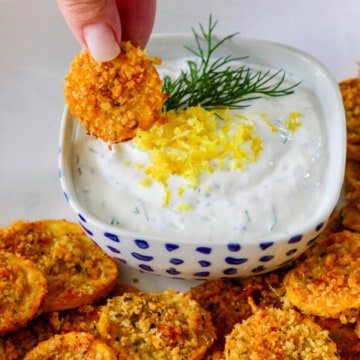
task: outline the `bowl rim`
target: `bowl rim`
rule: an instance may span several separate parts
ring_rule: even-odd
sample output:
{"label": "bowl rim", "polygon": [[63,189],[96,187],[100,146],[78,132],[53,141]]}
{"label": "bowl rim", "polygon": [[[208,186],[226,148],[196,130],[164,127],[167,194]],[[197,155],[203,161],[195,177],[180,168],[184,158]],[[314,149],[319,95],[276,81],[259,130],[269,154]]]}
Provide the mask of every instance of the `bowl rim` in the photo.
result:
{"label": "bowl rim", "polygon": [[[311,55],[301,50],[291,46],[271,41],[252,38],[236,37],[230,40],[229,50],[240,48],[253,49],[254,55],[260,48],[269,54],[265,65],[272,63],[280,56],[289,55],[301,64],[297,66],[294,59],[290,70],[284,68],[288,72],[294,72],[294,67],[301,66],[306,69],[312,66],[316,69],[315,73],[318,78],[317,86],[326,86],[332,98],[329,102],[333,107],[333,111],[339,119],[336,123],[337,128],[332,130],[336,135],[340,146],[337,150],[336,164],[331,164],[333,170],[328,172],[332,174],[336,171],[339,175],[339,181],[332,183],[333,190],[330,197],[326,196],[327,206],[305,225],[286,233],[272,234],[266,237],[266,241],[279,241],[284,237],[288,238],[297,233],[306,233],[312,231],[322,222],[326,222],[338,203],[341,194],[345,169],[346,151],[346,128],[345,115],[340,92],[337,82],[328,69],[318,60]],[[72,165],[71,146],[65,146],[73,141],[77,129],[78,123],[71,114],[66,104],[63,110],[61,123],[59,143],[59,156],[58,161],[60,182],[67,201],[76,212],[77,216],[82,216],[99,229],[121,234],[135,238],[147,237],[154,241],[163,242],[168,242],[170,237],[143,233],[126,229],[101,221],[81,204],[77,196],[75,186],[72,180]],[[147,50],[150,55],[165,43],[170,41],[172,45],[181,43],[185,45],[193,45],[193,35],[185,33],[176,33],[174,34],[153,34],[149,42]],[[250,241],[241,242],[245,245],[257,245],[265,239],[254,239]],[[255,64],[260,63],[264,64],[261,55],[255,55]],[[197,245],[199,241],[187,240],[182,244]],[[211,247],[223,246],[226,242],[213,242]],[[250,63],[254,63],[254,56],[249,55]],[[176,53],[169,51],[171,58],[176,57]],[[171,237],[175,241],[181,241],[181,237]]]}

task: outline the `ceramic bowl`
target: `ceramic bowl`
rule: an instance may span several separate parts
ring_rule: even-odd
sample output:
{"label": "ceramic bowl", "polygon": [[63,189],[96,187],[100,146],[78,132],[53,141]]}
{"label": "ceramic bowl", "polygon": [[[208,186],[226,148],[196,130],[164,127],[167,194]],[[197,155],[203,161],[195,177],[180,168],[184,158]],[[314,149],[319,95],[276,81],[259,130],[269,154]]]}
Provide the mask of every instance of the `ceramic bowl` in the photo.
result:
{"label": "ceramic bowl", "polygon": [[[310,88],[320,104],[322,116],[326,119],[324,123],[326,128],[328,153],[325,170],[326,175],[324,196],[321,200],[321,209],[308,221],[295,229],[289,228],[286,234],[265,237],[244,242],[240,239],[219,239],[215,242],[206,242],[179,238],[176,233],[162,236],[136,231],[130,231],[103,221],[83,205],[79,198],[74,180],[73,159],[73,146],[80,126],[66,107],[63,114],[59,150],[59,171],[61,185],[68,203],[75,213],[78,221],[86,233],[108,254],[131,267],[154,274],[170,277],[193,279],[211,279],[249,276],[263,273],[279,268],[292,261],[313,244],[326,225],[332,212],[337,205],[341,191],[344,176],[346,132],[343,106],[337,83],[327,69],[313,57],[299,50],[279,44],[255,39],[248,39],[239,37],[232,40],[227,47],[227,51],[235,54],[248,55],[249,62],[274,68],[280,68],[296,76]],[[193,46],[193,35],[154,35],[149,43],[148,52],[164,59],[179,58],[188,54],[183,45]],[[299,208],[299,212],[307,210]]]}

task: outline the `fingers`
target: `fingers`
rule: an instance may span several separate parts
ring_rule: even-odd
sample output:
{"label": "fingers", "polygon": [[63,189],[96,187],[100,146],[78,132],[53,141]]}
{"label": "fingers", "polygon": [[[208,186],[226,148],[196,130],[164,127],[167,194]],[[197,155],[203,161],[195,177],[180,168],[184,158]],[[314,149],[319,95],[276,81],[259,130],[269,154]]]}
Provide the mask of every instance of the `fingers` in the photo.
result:
{"label": "fingers", "polygon": [[116,0],[117,6],[121,17],[122,39],[131,41],[133,45],[145,48],[151,34],[155,19],[156,9],[156,0]]}
{"label": "fingers", "polygon": [[95,60],[100,61],[106,61],[111,60],[117,56],[120,51],[119,43],[121,39],[121,29],[119,13],[114,0],[57,0],[58,6],[74,35],[81,45],[89,50]]}
{"label": "fingers", "polygon": [[151,34],[155,18],[156,8],[156,0],[57,0],[58,6],[74,35],[81,45],[89,50],[95,60],[102,62],[114,59],[120,52],[119,41],[124,40],[131,41],[134,46],[145,47]]}

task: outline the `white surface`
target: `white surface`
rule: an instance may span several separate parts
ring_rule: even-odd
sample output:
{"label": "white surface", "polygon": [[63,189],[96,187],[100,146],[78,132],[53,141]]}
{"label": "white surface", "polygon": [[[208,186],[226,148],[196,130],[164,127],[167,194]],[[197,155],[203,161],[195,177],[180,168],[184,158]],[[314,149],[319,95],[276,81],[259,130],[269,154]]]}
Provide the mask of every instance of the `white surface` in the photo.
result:
{"label": "white surface", "polygon": [[[72,57],[79,47],[64,22],[57,9],[55,0],[0,0],[0,188],[0,227],[18,218],[29,220],[44,218],[66,218],[73,221],[73,216],[64,199],[57,176],[57,152],[60,122],[63,105],[62,82]],[[313,55],[323,62],[339,81],[357,75],[357,62],[360,58],[360,0],[305,0],[301,1],[273,0],[158,0],[158,9],[154,32],[190,32],[192,26],[197,28],[199,22],[206,24],[210,13],[218,20],[217,33],[221,35],[237,32],[242,36],[262,38],[295,46]],[[170,286],[180,289],[188,285],[184,282],[168,281],[158,278],[139,276],[126,269],[125,276],[127,282],[132,282],[134,278],[140,279],[138,286],[155,289]]]}

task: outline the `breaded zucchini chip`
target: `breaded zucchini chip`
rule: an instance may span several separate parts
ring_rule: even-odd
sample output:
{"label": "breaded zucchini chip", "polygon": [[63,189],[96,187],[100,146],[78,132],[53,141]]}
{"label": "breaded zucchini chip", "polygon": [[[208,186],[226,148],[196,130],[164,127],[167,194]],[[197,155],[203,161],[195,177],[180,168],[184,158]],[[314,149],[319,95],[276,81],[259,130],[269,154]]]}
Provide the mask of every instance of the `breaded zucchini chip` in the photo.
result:
{"label": "breaded zucchini chip", "polygon": [[354,204],[350,202],[347,202],[341,209],[342,223],[345,228],[360,233],[360,209]]}
{"label": "breaded zucchini chip", "polygon": [[356,328],[355,324],[342,324],[339,319],[334,319],[322,318],[316,317],[314,320],[321,328],[329,331],[329,337],[335,342],[337,346],[337,350],[341,360],[356,360],[360,359],[360,339],[356,333]]}
{"label": "breaded zucchini chip", "polygon": [[310,315],[315,315],[330,318],[341,318],[343,322],[352,321],[353,317],[359,313],[360,307],[360,234],[344,230],[344,231],[332,234],[318,242],[309,250],[304,258],[298,262],[294,269],[290,270],[284,277],[284,284],[286,291],[286,296],[290,302],[304,313]]}
{"label": "breaded zucchini chip", "polygon": [[10,226],[0,229],[0,252],[7,251],[24,257],[34,262],[44,272],[47,282],[48,292],[41,310],[47,312],[68,309],[92,302],[107,295],[115,284],[118,278],[118,269],[115,261],[103,252],[82,230],[79,225],[62,220],[43,220],[31,222],[20,221],[12,222]]}
{"label": "breaded zucchini chip", "polygon": [[346,164],[345,172],[345,176],[346,192],[352,192],[358,190],[360,190],[360,162],[351,159],[347,159]]}
{"label": "breaded zucchini chip", "polygon": [[21,328],[37,315],[47,292],[47,282],[44,274],[33,262],[24,258],[8,253],[0,251],[0,336],[8,332]]}
{"label": "breaded zucchini chip", "polygon": [[226,340],[225,349],[225,360],[261,360],[268,359],[307,360],[327,360],[340,359],[337,353],[337,349],[335,343],[328,337],[328,331],[322,329],[311,320],[292,309],[288,310],[284,310],[276,308],[263,308],[257,310],[252,316],[242,322],[235,325],[233,330]]}
{"label": "breaded zucchini chip", "polygon": [[59,312],[58,311],[52,312],[48,314],[48,321],[55,333],[60,334],[66,333],[74,331],[83,332],[88,332],[93,335],[97,336],[97,323],[99,319],[99,306],[91,304],[87,304],[74,309],[71,309]]}
{"label": "breaded zucchini chip", "polygon": [[49,323],[46,315],[42,314],[34,319],[27,325],[19,330],[13,331],[0,338],[0,360],[23,360],[25,354],[34,348],[39,342],[44,341],[56,334]]}
{"label": "breaded zucchini chip", "polygon": [[129,293],[110,299],[100,312],[100,319],[98,325],[98,329],[101,337],[109,346],[115,350],[118,359],[125,360],[152,359],[183,360],[195,360],[202,359],[207,349],[212,345],[215,335],[215,331],[208,313],[195,301],[187,295],[170,290],[164,292],[144,293]]}
{"label": "breaded zucchini chip", "polygon": [[356,77],[358,78],[353,78],[342,81],[339,85],[343,100],[346,118],[347,130],[347,157],[351,159],[359,161],[360,159],[360,77]]}
{"label": "breaded zucchini chip", "polygon": [[162,90],[162,82],[154,65],[161,63],[160,59],[148,57],[145,51],[135,47],[129,42],[122,42],[120,45],[122,50],[118,57],[112,61],[100,63],[94,60],[87,50],[82,50],[74,59],[66,76],[64,90],[66,102],[71,112],[90,134],[100,138],[107,142],[114,143],[131,139],[135,136],[137,129],[147,130],[155,122],[163,120],[161,114],[164,97]]}
{"label": "breaded zucchini chip", "polygon": [[25,355],[24,360],[65,360],[69,359],[82,360],[116,360],[114,352],[106,344],[89,333],[85,332],[72,332],[62,335],[56,335],[40,343],[33,349]]}
{"label": "breaded zucchini chip", "polygon": [[216,330],[216,339],[211,350],[215,351],[219,350],[223,351],[225,342],[225,336],[230,333],[235,323],[240,322],[252,315],[252,310],[242,284],[237,284],[228,280],[214,280],[210,281],[206,281],[192,288],[187,291],[191,298],[198,302],[211,316],[214,325]]}

